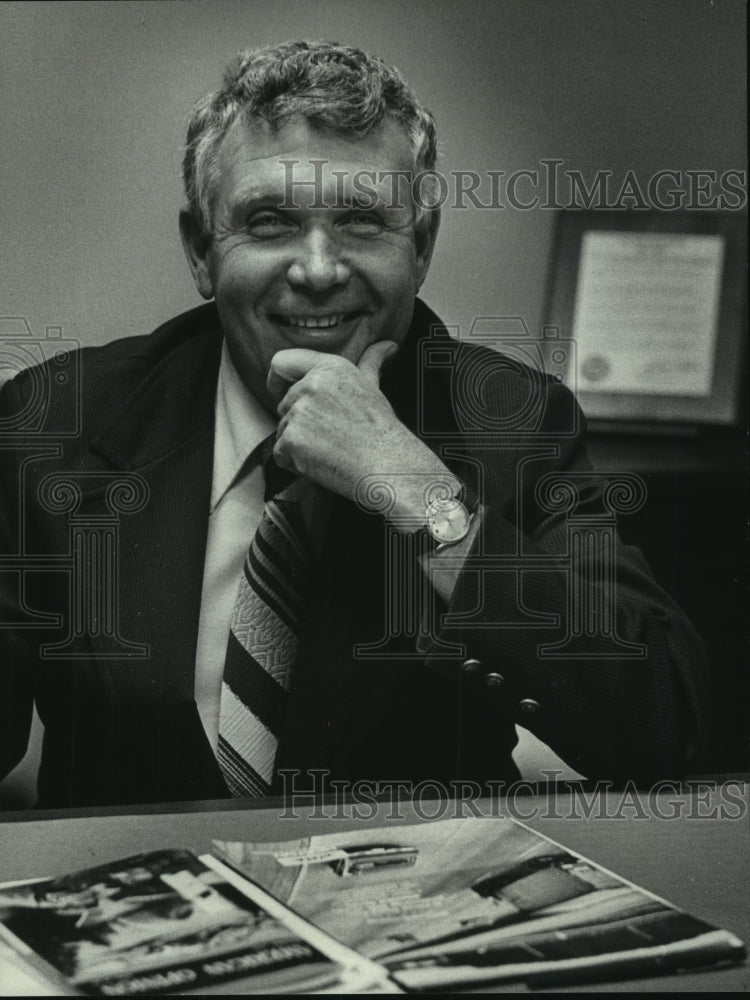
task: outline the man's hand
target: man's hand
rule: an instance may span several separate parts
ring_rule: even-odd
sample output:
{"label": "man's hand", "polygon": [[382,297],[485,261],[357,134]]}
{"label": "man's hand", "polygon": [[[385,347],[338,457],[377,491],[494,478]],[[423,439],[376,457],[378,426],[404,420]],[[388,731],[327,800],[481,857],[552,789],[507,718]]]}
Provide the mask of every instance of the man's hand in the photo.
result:
{"label": "man's hand", "polygon": [[364,476],[373,475],[392,485],[397,502],[388,515],[397,523],[408,523],[412,529],[424,516],[425,491],[433,483],[441,483],[458,493],[461,484],[430,449],[399,421],[379,386],[380,371],[385,360],[398,349],[392,341],[379,341],[366,349],[357,365],[339,356],[303,349],[285,349],[274,355],[267,381],[268,393],[277,401],[280,418],[274,456],[279,465],[349,499],[354,499],[358,483]]}

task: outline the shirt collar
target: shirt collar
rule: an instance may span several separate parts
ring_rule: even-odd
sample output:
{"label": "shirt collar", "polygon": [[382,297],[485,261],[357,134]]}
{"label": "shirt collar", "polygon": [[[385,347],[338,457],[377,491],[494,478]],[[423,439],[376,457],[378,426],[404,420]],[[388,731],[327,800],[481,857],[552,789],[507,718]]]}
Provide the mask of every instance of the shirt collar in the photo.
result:
{"label": "shirt collar", "polygon": [[249,390],[240,377],[232,361],[225,341],[223,345],[218,380],[215,410],[214,455],[210,510],[211,514],[237,479],[249,456],[276,428],[277,422]]}

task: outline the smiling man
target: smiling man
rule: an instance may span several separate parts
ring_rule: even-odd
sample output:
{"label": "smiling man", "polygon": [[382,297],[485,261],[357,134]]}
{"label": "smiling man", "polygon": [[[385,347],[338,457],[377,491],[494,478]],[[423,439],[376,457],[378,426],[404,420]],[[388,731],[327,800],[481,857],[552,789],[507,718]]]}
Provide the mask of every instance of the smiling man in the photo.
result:
{"label": "smiling man", "polygon": [[[211,223],[208,232],[190,210],[182,213],[181,224],[186,253],[200,294],[215,299],[229,357],[242,382],[270,413],[281,416],[274,453],[280,464],[353,501],[361,478],[375,471],[398,477],[411,474],[416,482],[413,491],[398,490],[399,513],[409,500],[417,521],[425,510],[420,475],[450,476],[446,466],[396,416],[379,389],[379,372],[385,358],[402,344],[411,323],[415,297],[427,273],[437,228],[435,218],[417,227],[414,203],[393,190],[390,177],[414,172],[414,153],[405,131],[386,117],[362,137],[322,131],[307,118],[286,116],[275,124],[238,117],[227,130],[213,162],[217,177],[211,196]],[[382,179],[362,208],[355,186],[364,175]],[[310,179],[301,178],[305,166],[312,170]],[[289,168],[299,164],[304,168],[296,176]]]}
{"label": "smiling man", "polygon": [[[521,722],[587,777],[643,781],[683,774],[699,748],[704,663],[700,639],[652,577],[641,556],[613,536],[609,484],[592,473],[581,442],[582,419],[570,393],[555,381],[485,348],[456,342],[417,295],[430,266],[439,216],[410,195],[435,166],[435,125],[396,70],[356,49],[328,43],[291,43],[243,54],[228,68],[222,88],[197,105],[189,125],[184,170],[188,205],[179,218],[184,247],[198,290],[209,303],[170,321],[154,333],[80,352],[81,384],[49,394],[42,431],[51,435],[74,405],[81,432],[53,443],[23,422],[40,372],[21,374],[2,393],[2,426],[17,429],[2,478],[3,551],[20,557],[2,577],[3,702],[2,765],[6,771],[23,755],[34,700],[46,729],[39,784],[40,805],[60,806],[262,795],[328,786],[375,789],[381,783],[468,782],[478,791],[518,777],[511,755]],[[607,553],[575,559],[562,495],[577,492],[576,516],[602,528]]]}

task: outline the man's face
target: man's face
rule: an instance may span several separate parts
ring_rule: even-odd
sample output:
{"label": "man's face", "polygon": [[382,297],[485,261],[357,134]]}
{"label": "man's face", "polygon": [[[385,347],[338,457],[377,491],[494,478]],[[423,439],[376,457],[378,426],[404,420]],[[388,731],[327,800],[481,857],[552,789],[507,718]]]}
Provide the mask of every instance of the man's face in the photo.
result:
{"label": "man's face", "polygon": [[[395,183],[392,173],[378,183],[385,171],[413,171],[413,155],[407,136],[390,119],[363,138],[338,135],[312,127],[306,119],[295,119],[276,132],[263,123],[250,124],[238,118],[229,129],[218,152],[218,180],[212,194],[214,224],[211,239],[202,239],[183,216],[183,238],[199,291],[207,298],[214,296],[231,356],[243,380],[260,399],[270,405],[264,386],[270,363],[276,352],[289,348],[306,348],[342,356],[356,364],[368,345],[385,338],[401,343],[409,327],[415,297],[428,268],[435,233],[416,236],[409,182]],[[378,203],[370,207],[374,197],[357,193],[355,179],[378,192]],[[315,169],[310,162],[316,160],[326,162]],[[298,161],[292,168],[283,161]]]}

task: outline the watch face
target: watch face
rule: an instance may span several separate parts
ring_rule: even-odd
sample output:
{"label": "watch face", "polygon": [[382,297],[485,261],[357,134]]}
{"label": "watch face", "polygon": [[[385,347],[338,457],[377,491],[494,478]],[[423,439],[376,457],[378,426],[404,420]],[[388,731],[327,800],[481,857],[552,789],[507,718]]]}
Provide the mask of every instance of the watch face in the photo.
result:
{"label": "watch face", "polygon": [[464,504],[459,499],[445,499],[432,501],[427,508],[427,525],[431,535],[440,543],[455,542],[462,540],[467,534],[470,523],[470,516]]}

